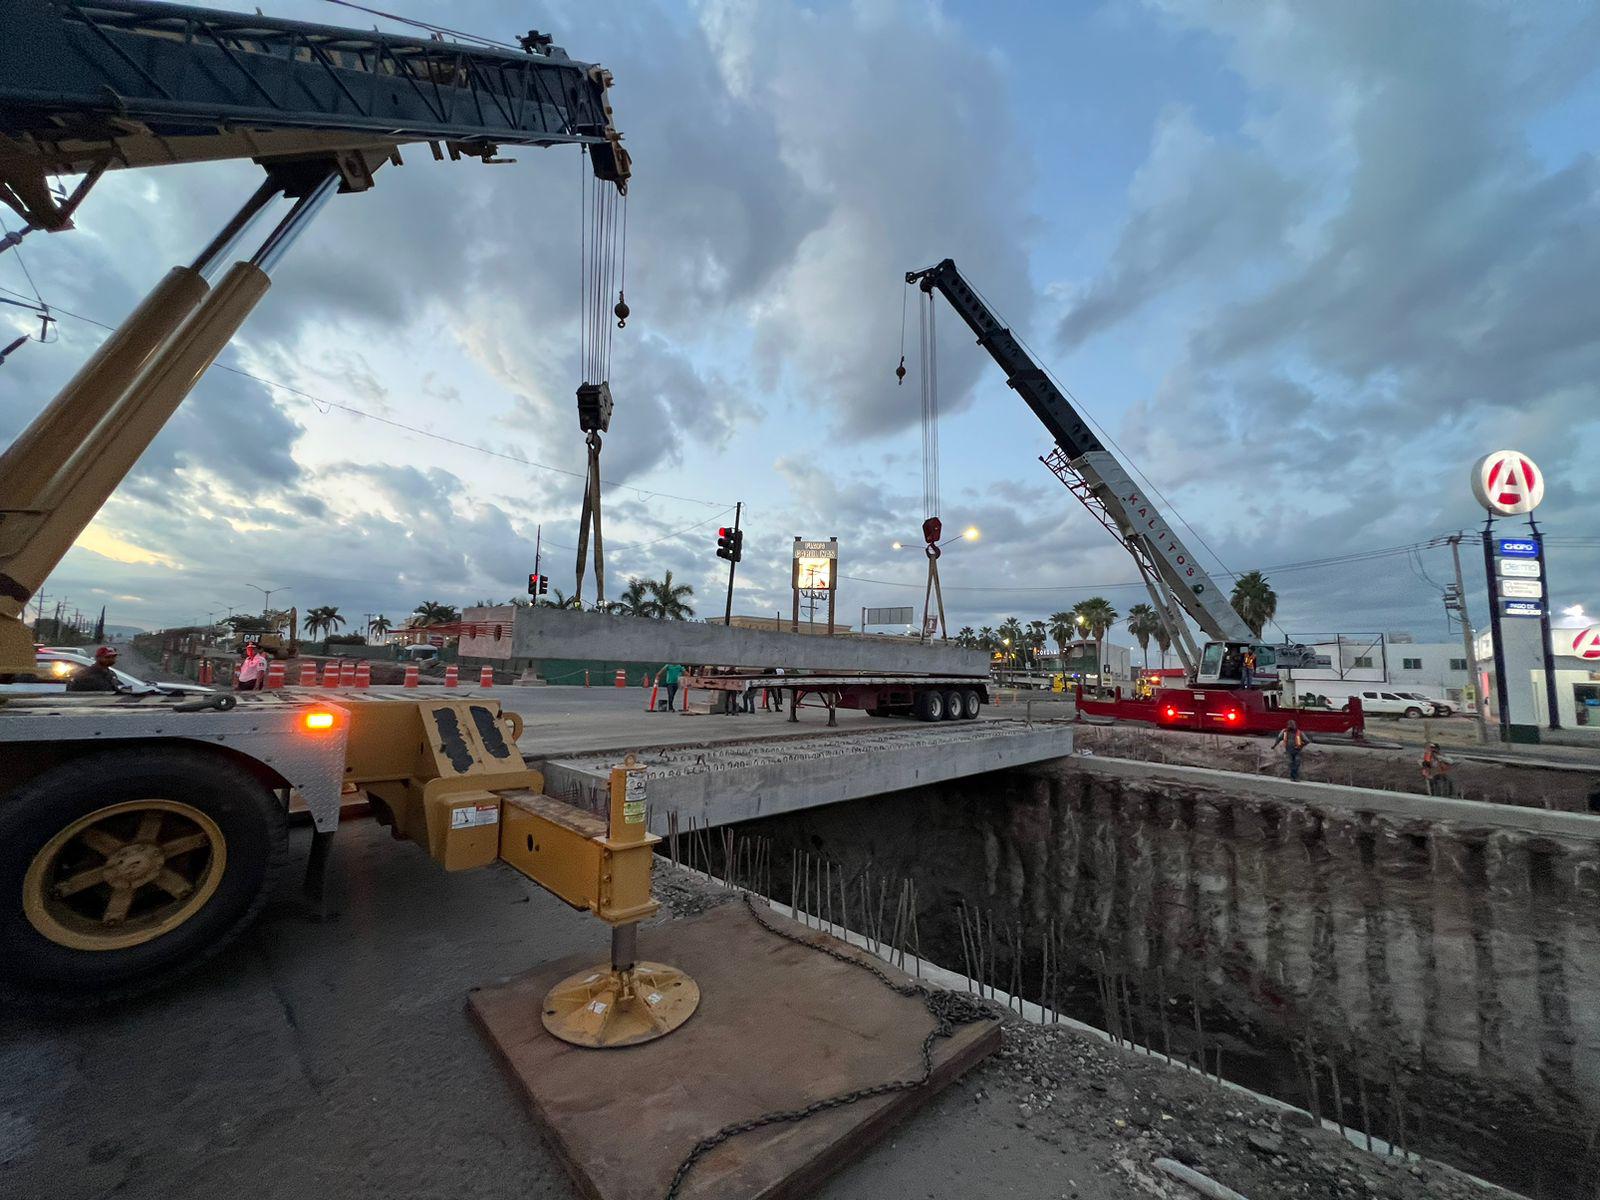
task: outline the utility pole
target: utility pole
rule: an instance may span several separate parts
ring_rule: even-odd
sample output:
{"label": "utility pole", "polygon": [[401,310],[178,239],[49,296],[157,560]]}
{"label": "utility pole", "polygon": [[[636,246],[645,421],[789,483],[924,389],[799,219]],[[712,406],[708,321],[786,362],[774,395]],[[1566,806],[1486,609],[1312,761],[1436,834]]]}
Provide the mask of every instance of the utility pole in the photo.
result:
{"label": "utility pole", "polygon": [[732,541],[734,552],[730,559],[727,595],[725,610],[725,627],[731,625],[731,613],[735,574],[739,555],[738,548],[740,540],[740,521],[742,513],[742,501],[736,503],[735,523],[733,527],[733,537]]}
{"label": "utility pole", "polygon": [[1484,696],[1477,664],[1473,634],[1465,598],[1463,577],[1459,553],[1461,534],[1457,533],[1448,539],[1451,548],[1455,575],[1454,596],[1446,598],[1446,607],[1454,609],[1460,619],[1462,631],[1465,660],[1468,667],[1474,717],[1480,743],[1488,743],[1488,736],[1484,711]]}

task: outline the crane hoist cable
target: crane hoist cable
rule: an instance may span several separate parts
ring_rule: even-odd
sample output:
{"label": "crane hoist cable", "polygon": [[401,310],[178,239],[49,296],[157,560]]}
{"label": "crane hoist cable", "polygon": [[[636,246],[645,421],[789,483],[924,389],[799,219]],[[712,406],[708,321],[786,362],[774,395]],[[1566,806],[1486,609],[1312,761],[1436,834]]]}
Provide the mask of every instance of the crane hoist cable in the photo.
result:
{"label": "crane hoist cable", "polygon": [[[597,605],[605,603],[600,454],[603,434],[608,431],[613,404],[609,378],[614,330],[624,327],[630,312],[622,288],[625,277],[627,196],[623,188],[603,185],[598,179],[591,188],[587,174],[580,166],[580,353],[582,381],[577,390],[578,425],[585,436],[587,465],[579,525],[573,598],[581,598],[592,533]],[[606,312],[614,286],[618,295],[614,306]]]}
{"label": "crane hoist cable", "polygon": [[[937,341],[934,298],[929,294],[925,305],[919,303],[919,386],[924,520],[922,526],[928,569],[921,634],[926,637],[935,629],[947,640],[948,634],[938,563],[941,553],[942,522],[939,513],[941,505],[937,360]],[[906,297],[902,295],[901,356],[895,372],[899,384],[903,385],[905,375]],[[935,603],[938,613],[936,625],[931,620]]]}

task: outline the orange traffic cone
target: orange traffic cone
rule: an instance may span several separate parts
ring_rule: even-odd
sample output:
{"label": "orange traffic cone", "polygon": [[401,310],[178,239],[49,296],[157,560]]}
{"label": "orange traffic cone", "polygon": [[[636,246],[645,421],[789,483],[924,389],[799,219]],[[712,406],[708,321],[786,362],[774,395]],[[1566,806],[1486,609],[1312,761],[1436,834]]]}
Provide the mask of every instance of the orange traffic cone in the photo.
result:
{"label": "orange traffic cone", "polygon": [[286,665],[280,661],[275,659],[269,663],[267,679],[265,686],[269,689],[281,688],[285,684]]}
{"label": "orange traffic cone", "polygon": [[365,659],[356,664],[354,671],[354,685],[362,688],[371,687],[371,675],[370,662]]}
{"label": "orange traffic cone", "polygon": [[644,711],[651,712],[655,711],[659,690],[659,686],[650,686],[649,691],[649,697]]}
{"label": "orange traffic cone", "polygon": [[339,673],[338,677],[339,685],[343,687],[355,686],[355,661],[341,657],[339,661]]}
{"label": "orange traffic cone", "polygon": [[419,686],[419,676],[420,672],[417,664],[412,663],[405,666],[404,682],[403,686],[407,688],[415,688]]}
{"label": "orange traffic cone", "polygon": [[318,673],[316,663],[312,660],[307,660],[301,667],[299,686],[304,687],[313,687],[317,685]]}
{"label": "orange traffic cone", "polygon": [[339,683],[339,667],[337,661],[329,660],[325,663],[323,675],[323,686],[330,688],[337,687]]}
{"label": "orange traffic cone", "polygon": [[213,681],[213,670],[209,659],[201,659],[197,673],[197,681],[200,685],[205,686],[211,685]]}
{"label": "orange traffic cone", "polygon": [[615,674],[615,688],[626,688],[626,670],[623,668],[618,668]]}
{"label": "orange traffic cone", "polygon": [[479,686],[483,688],[490,688],[494,686],[495,682],[493,668],[489,665],[485,665],[481,668],[480,675]]}
{"label": "orange traffic cone", "polygon": [[459,671],[457,665],[451,664],[446,667],[445,672],[444,687],[449,688],[457,688],[459,685]]}

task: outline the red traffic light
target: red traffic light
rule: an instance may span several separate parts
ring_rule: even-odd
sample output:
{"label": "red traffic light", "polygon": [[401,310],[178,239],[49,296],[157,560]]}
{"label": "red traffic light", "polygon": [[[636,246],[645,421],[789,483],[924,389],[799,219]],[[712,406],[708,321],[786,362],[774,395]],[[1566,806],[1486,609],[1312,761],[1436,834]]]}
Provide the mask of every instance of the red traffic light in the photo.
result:
{"label": "red traffic light", "polygon": [[727,538],[730,533],[730,529],[727,527],[719,527],[718,534],[719,539]]}

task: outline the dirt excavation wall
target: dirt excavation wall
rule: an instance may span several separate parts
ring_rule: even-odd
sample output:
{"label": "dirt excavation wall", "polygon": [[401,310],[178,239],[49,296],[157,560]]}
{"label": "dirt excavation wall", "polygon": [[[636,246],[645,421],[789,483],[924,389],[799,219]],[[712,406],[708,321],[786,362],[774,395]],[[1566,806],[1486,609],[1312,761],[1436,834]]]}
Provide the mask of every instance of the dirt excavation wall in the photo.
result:
{"label": "dirt excavation wall", "polygon": [[[1101,755],[1172,764],[1210,767],[1280,776],[1287,775],[1283,754],[1263,738],[1205,735],[1127,726],[1095,726],[1086,724],[1075,727],[1075,747]],[[1584,770],[1553,770],[1534,765],[1512,765],[1471,760],[1472,747],[1446,744],[1445,755],[1455,764],[1449,776],[1458,796],[1469,799],[1570,812],[1600,812],[1600,755]],[[1422,794],[1426,791],[1420,771],[1421,746],[1390,750],[1355,748],[1334,741],[1316,743],[1303,755],[1302,780]],[[1391,732],[1386,725],[1369,724],[1369,733],[1378,739]]]}
{"label": "dirt excavation wall", "polygon": [[828,859],[849,882],[870,865],[874,878],[908,877],[917,883],[919,933],[927,955],[957,970],[979,970],[998,984],[1215,1069],[1231,1078],[1365,1128],[1537,1196],[1593,1195],[1593,1131],[1600,1120],[1600,818],[1316,785],[1146,763],[1086,757],[788,815],[742,828],[773,839],[773,860],[786,864],[792,850]]}

